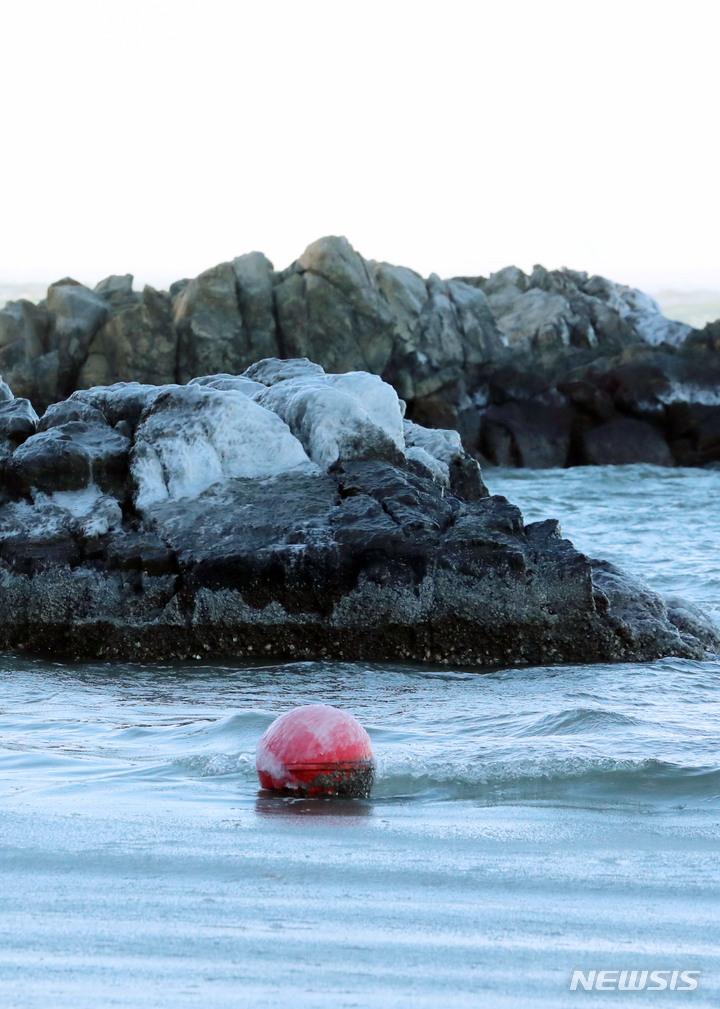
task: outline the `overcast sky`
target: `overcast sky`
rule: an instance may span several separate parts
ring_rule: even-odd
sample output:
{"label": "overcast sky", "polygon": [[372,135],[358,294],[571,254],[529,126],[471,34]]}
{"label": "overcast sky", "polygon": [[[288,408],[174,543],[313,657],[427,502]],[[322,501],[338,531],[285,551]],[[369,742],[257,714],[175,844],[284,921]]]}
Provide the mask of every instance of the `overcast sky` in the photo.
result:
{"label": "overcast sky", "polygon": [[282,269],[322,234],[344,234],[363,255],[443,275],[485,274],[510,263],[584,269],[652,289],[664,285],[720,287],[720,227],[717,45],[720,17],[717,0],[483,2],[236,0],[89,0],[3,2],[2,8],[2,121],[0,281],[50,280],[69,274],[89,284],[110,273],[133,272],[139,282],[164,283],[258,248]]}

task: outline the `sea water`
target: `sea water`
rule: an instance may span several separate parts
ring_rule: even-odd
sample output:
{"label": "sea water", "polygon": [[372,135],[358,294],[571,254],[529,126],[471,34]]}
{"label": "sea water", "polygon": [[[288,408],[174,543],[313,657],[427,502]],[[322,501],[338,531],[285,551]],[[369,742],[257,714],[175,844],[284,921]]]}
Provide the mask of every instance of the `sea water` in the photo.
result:
{"label": "sea water", "polygon": [[[129,1007],[484,1007],[720,1004],[720,662],[667,659],[650,664],[567,666],[476,671],[356,663],[129,665],[59,663],[5,656],[0,663],[0,998],[3,1009]],[[720,472],[635,466],[546,471],[486,471],[489,488],[520,504],[528,521],[555,516],[579,549],[629,567],[665,593],[683,595],[720,615]],[[330,702],[352,711],[370,732],[379,765],[369,800],[295,800],[260,795],[253,765],[256,740],[279,713],[307,702]],[[665,991],[570,990],[573,971],[664,971]],[[674,971],[695,971],[693,991],[669,988]]]}

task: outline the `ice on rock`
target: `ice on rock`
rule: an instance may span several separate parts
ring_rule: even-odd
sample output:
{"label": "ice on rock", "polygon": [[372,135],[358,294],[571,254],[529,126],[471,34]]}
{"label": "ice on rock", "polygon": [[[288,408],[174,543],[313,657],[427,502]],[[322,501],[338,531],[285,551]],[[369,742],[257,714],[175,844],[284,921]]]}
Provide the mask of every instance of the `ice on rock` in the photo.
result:
{"label": "ice on rock", "polygon": [[349,373],[327,376],[328,382],[335,388],[354,398],[362,405],[373,422],[384,429],[401,452],[405,450],[403,423],[406,405],[398,396],[394,388],[376,375],[365,372],[351,372]]}
{"label": "ice on rock", "polygon": [[265,358],[251,365],[244,373],[244,377],[267,386],[271,386],[283,381],[315,377],[321,377],[325,375],[324,368],[306,358],[281,359],[275,358]]}
{"label": "ice on rock", "polygon": [[692,327],[684,323],[668,319],[661,315],[653,315],[641,313],[633,313],[626,317],[633,325],[642,338],[650,345],[657,346],[663,343],[677,345],[683,342],[692,331]]}
{"label": "ice on rock", "polygon": [[413,460],[428,469],[435,480],[448,488],[450,484],[450,465],[456,460],[462,459],[465,455],[460,434],[454,430],[432,429],[425,428],[405,419],[404,424],[404,434],[406,446],[406,455],[409,460]]}
{"label": "ice on rock", "polygon": [[133,382],[121,382],[108,386],[99,386],[73,392],[67,403],[79,402],[88,404],[101,412],[109,425],[114,426],[121,421],[127,422],[131,427],[135,426],[143,412],[148,409],[156,397],[170,386],[158,386]]}
{"label": "ice on rock", "polygon": [[407,449],[406,454],[407,459],[418,464],[429,473],[433,481],[445,487],[449,487],[449,467],[431,455],[424,448],[417,446],[413,446]]}
{"label": "ice on rock", "polygon": [[11,537],[19,532],[26,535],[31,535],[39,541],[56,539],[67,534],[86,537],[101,536],[121,527],[122,513],[119,503],[115,498],[105,494],[93,483],[83,489],[74,491],[59,491],[52,494],[37,492],[32,496],[32,503],[25,501],[7,503],[2,510],[0,521],[0,536]]}
{"label": "ice on rock", "polygon": [[264,384],[252,380],[244,376],[240,376],[225,373],[215,375],[193,378],[187,385],[197,385],[222,390],[232,390],[237,391],[249,396],[253,395],[264,388]]}
{"label": "ice on rock", "polygon": [[114,497],[102,493],[96,484],[92,484],[82,490],[76,491],[59,491],[48,496],[35,494],[35,504],[39,503],[41,498],[74,519],[80,532],[85,536],[104,536],[111,530],[120,528],[122,521],[122,513],[120,505]]}
{"label": "ice on rock", "polygon": [[256,395],[255,400],[281,417],[301,442],[310,458],[324,469],[338,461],[369,459],[395,460],[404,447],[401,404],[394,389],[378,377],[365,373],[351,373],[344,375],[328,375],[312,371],[293,378],[281,380]]}
{"label": "ice on rock", "polygon": [[303,448],[280,417],[239,391],[215,389],[197,384],[185,386],[168,386],[161,389],[141,418],[131,456],[131,471],[137,486],[136,503],[140,509],[164,500],[196,496],[215,483],[234,478],[267,478],[293,469],[315,470]]}

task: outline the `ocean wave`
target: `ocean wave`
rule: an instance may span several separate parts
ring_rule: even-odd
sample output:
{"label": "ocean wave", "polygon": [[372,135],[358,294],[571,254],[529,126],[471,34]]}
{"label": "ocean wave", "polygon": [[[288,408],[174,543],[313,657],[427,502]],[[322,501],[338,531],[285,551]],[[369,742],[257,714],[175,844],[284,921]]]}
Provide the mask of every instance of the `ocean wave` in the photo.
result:
{"label": "ocean wave", "polygon": [[661,802],[666,801],[680,802],[683,798],[720,803],[720,765],[688,766],[651,758],[637,759],[605,757],[551,756],[545,759],[536,757],[481,762],[474,766],[438,763],[410,768],[386,766],[376,781],[373,798],[388,799],[478,800],[493,803],[515,799],[532,800],[564,799],[577,800],[599,798],[611,801]]}

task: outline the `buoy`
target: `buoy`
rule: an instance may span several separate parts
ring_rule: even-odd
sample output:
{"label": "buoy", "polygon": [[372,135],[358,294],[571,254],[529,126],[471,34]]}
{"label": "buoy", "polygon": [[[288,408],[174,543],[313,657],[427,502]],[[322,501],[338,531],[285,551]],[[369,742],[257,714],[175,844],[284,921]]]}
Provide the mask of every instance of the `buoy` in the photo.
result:
{"label": "buoy", "polygon": [[366,797],[370,793],[374,776],[374,759],[370,740],[366,731],[351,714],[329,705],[315,704],[295,708],[275,719],[258,742],[256,753],[256,771],[262,788],[305,796],[340,795],[350,797]]}

